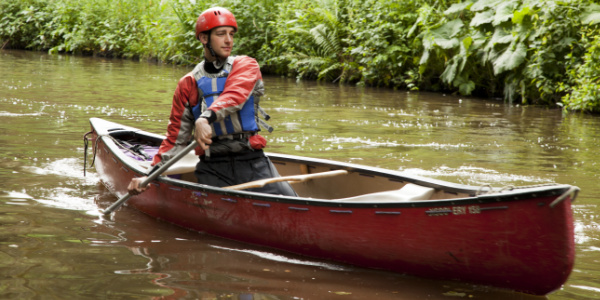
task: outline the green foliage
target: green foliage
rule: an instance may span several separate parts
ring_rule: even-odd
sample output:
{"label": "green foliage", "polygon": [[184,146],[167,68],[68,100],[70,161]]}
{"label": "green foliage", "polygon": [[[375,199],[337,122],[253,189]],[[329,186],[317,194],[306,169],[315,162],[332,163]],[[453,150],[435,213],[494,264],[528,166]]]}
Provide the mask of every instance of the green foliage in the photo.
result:
{"label": "green foliage", "polygon": [[229,8],[236,16],[239,28],[234,53],[253,56],[259,61],[264,72],[297,78],[414,90],[440,91],[488,97],[503,97],[506,101],[550,105],[561,104],[568,110],[599,111],[600,103],[596,92],[600,75],[598,29],[600,22],[600,6],[591,0],[316,0],[292,0],[283,2],[271,0],[216,0],[209,2],[194,0],[5,0],[0,3],[0,48],[4,47],[141,59],[148,59],[180,64],[194,64],[202,58],[202,45],[195,39],[194,28],[197,16],[205,9],[217,5]]}
{"label": "green foliage", "polygon": [[[591,3],[584,1],[564,1],[544,0],[528,1],[478,0],[453,4],[444,14],[439,23],[423,24],[421,31],[425,50],[421,61],[422,69],[434,68],[440,64],[440,57],[444,62],[444,69],[440,77],[448,90],[455,90],[464,95],[476,94],[492,97],[502,96],[509,102],[517,101],[553,105],[564,95],[565,72],[579,64],[585,49],[580,42],[580,32],[586,25],[573,20],[595,20],[597,16],[594,9],[590,10]],[[434,67],[429,65],[432,55]]]}
{"label": "green foliage", "polygon": [[10,43],[10,46],[17,48],[29,48],[38,50],[47,45],[51,41],[46,41],[45,28],[47,21],[51,18],[46,6],[46,1],[26,0],[21,1],[13,0],[0,2],[0,39],[3,48]]}
{"label": "green foliage", "polygon": [[274,37],[274,31],[270,23],[271,20],[276,20],[277,8],[278,1],[270,0],[258,0],[254,1],[234,0],[222,4],[222,6],[228,7],[236,17],[238,25],[239,31],[236,37],[235,43],[236,43],[235,49],[236,53],[243,54],[260,59],[263,55],[261,53]]}
{"label": "green foliage", "polygon": [[422,2],[418,1],[395,1],[391,0],[379,1],[369,0],[361,3],[350,21],[350,36],[347,38],[349,45],[346,51],[354,62],[360,75],[354,79],[363,84],[385,86],[399,88],[418,89],[418,67],[416,60],[422,48],[410,31],[418,16],[417,12]]}
{"label": "green foliage", "polygon": [[[344,75],[347,63],[343,53],[344,47],[345,25],[347,16],[345,12],[346,8],[340,5],[346,3],[342,1],[319,0],[307,3],[300,1],[279,4],[280,13],[274,19],[287,19],[287,22],[270,22],[275,31],[275,38],[265,45],[264,54],[271,58],[266,61],[267,67],[278,73],[284,73],[289,76],[295,76],[299,79],[304,78],[339,80],[345,81]],[[303,10],[306,14],[297,14]]]}
{"label": "green foliage", "polygon": [[585,36],[592,39],[589,43],[589,47],[587,47],[587,52],[585,53],[583,63],[570,70],[570,77],[573,78],[573,87],[571,91],[563,97],[564,107],[569,110],[600,112],[600,36],[598,30],[586,32]]}

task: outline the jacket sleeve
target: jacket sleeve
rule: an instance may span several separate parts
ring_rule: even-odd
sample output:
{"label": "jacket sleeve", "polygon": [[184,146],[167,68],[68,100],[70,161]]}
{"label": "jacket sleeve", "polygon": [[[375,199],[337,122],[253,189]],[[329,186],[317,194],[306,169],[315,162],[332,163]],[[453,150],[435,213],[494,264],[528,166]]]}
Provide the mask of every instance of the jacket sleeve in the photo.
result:
{"label": "jacket sleeve", "polygon": [[247,56],[240,56],[235,59],[230,73],[228,76],[223,92],[218,98],[208,109],[212,111],[216,114],[216,122],[220,122],[226,117],[240,110],[243,106],[246,100],[254,93],[258,92],[262,93],[262,91],[257,91],[258,88],[262,89],[262,75],[258,64],[255,59]]}
{"label": "jacket sleeve", "polygon": [[152,165],[160,164],[169,159],[185,148],[191,139],[194,128],[194,118],[189,107],[197,102],[198,94],[196,83],[192,74],[190,73],[181,78],[174,92],[171,111],[167,128],[166,138],[161,144],[157,154],[153,157]]}

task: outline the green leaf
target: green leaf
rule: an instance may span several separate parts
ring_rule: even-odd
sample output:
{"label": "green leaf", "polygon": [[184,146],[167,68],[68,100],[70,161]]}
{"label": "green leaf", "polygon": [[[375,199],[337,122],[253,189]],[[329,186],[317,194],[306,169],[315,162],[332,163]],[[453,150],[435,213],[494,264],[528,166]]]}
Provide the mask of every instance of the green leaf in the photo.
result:
{"label": "green leaf", "polygon": [[417,29],[419,24],[421,24],[423,20],[421,16],[419,16],[413,25],[410,29],[407,34],[408,37],[412,36],[413,33],[416,32]]}
{"label": "green leaf", "polygon": [[455,19],[431,31],[430,33],[433,38],[433,42],[441,48],[444,49],[449,49],[457,47],[459,44],[459,40],[456,38],[454,38],[461,30],[464,25],[461,20]]}
{"label": "green leaf", "polygon": [[462,42],[460,49],[461,64],[460,65],[457,73],[461,73],[464,69],[468,59],[469,55],[469,50],[471,46],[473,43],[473,39],[470,37],[466,37]]}
{"label": "green leaf", "polygon": [[510,32],[502,27],[496,27],[493,35],[490,41],[492,45],[501,44],[505,44],[513,42],[514,38],[514,37],[511,32]]}
{"label": "green leaf", "polygon": [[457,57],[453,57],[450,62],[446,67],[444,71],[441,75],[440,77],[443,81],[447,83],[451,83],[453,82],[455,77],[456,77],[458,65],[458,61]]}
{"label": "green leaf", "polygon": [[484,45],[488,39],[488,37],[483,33],[479,31],[476,32],[471,36],[472,40],[472,44],[469,46],[475,49],[478,49],[482,47],[482,45]]}
{"label": "green leaf", "polygon": [[458,81],[454,83],[455,86],[458,85],[459,91],[461,95],[467,95],[465,96],[471,95],[472,91],[474,90],[476,86],[474,82],[471,80],[465,80],[460,77],[456,79]]}
{"label": "green leaf", "polygon": [[470,9],[468,8],[474,3],[471,1],[466,1],[464,2],[452,4],[444,13],[446,15],[448,15],[456,13],[461,12],[466,9]]}
{"label": "green leaf", "polygon": [[426,49],[423,53],[420,59],[419,64],[419,65],[423,65],[423,64],[427,63],[427,62],[429,58],[430,54],[429,50]]}
{"label": "green leaf", "polygon": [[492,24],[495,26],[499,25],[504,22],[513,18],[515,9],[517,5],[517,3],[512,1],[508,2],[504,2],[499,5],[496,9],[496,13],[494,17],[494,21]]}
{"label": "green leaf", "polygon": [[454,48],[459,45],[459,40],[455,38],[449,39],[440,38],[435,40],[436,45],[443,49],[450,49]]}
{"label": "green leaf", "polygon": [[456,36],[464,25],[462,21],[460,19],[456,19],[446,23],[438,28],[432,31],[434,33],[435,37],[450,38]]}
{"label": "green leaf", "polygon": [[493,7],[504,1],[502,0],[479,0],[481,1],[477,1],[471,6],[470,10],[474,12],[482,11],[486,9],[486,8]]}
{"label": "green leaf", "polygon": [[512,22],[515,24],[521,24],[525,16],[529,15],[531,11],[529,6],[524,6],[521,10],[514,12],[513,19],[512,17]]}
{"label": "green leaf", "polygon": [[600,5],[593,3],[586,7],[580,18],[582,23],[588,25],[593,25],[599,23],[600,23]]}
{"label": "green leaf", "polygon": [[493,22],[494,20],[494,12],[490,10],[489,10],[482,12],[478,12],[475,16],[470,22],[470,26],[475,27],[484,24],[488,24]]}
{"label": "green leaf", "polygon": [[[467,37],[463,39],[462,44],[463,48],[461,48],[461,55],[462,53],[465,57],[467,54],[467,52],[470,47],[473,43],[473,38],[471,37]],[[464,48],[464,53],[463,51]]]}
{"label": "green leaf", "polygon": [[428,35],[424,35],[423,40],[423,46],[425,50],[429,50],[433,49],[434,45],[435,45],[434,40],[434,36],[430,34]]}
{"label": "green leaf", "polygon": [[515,69],[517,67],[524,62],[527,54],[527,48],[524,43],[518,42],[516,45],[512,44],[493,62],[494,74],[497,75],[503,72]]}

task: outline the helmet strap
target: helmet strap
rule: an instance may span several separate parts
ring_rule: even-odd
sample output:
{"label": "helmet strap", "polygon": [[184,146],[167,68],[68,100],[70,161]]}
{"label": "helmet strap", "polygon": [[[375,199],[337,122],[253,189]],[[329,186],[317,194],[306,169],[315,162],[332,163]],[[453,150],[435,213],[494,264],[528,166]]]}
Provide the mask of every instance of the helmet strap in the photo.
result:
{"label": "helmet strap", "polygon": [[213,49],[211,45],[211,39],[212,29],[208,31],[208,41],[206,45],[210,53],[215,59],[216,60],[212,62],[216,69],[221,69],[223,66],[226,60],[225,58],[222,62],[220,58],[220,57],[217,56]]}

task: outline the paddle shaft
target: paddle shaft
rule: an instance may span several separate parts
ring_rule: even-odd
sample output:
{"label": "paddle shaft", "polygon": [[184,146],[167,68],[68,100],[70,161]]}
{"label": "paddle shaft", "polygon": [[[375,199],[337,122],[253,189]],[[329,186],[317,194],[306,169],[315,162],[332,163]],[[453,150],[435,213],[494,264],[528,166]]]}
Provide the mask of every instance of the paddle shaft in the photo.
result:
{"label": "paddle shaft", "polygon": [[348,171],[344,170],[335,170],[331,171],[311,174],[299,175],[295,175],[282,177],[278,177],[258,180],[242,184],[232,186],[224,187],[225,189],[241,190],[245,189],[262,187],[266,185],[271,183],[287,181],[291,183],[298,182],[303,182],[310,179],[329,177],[348,174]]}
{"label": "paddle shaft", "polygon": [[[150,182],[154,180],[170,167],[198,146],[197,140],[193,140],[191,143],[164,164],[154,172],[152,174],[148,175],[146,179],[140,183],[140,186],[143,187],[150,183]],[[106,215],[111,213],[122,205],[132,196],[131,192],[130,192],[118,200],[105,210],[102,213]]]}

